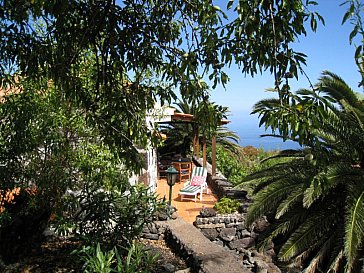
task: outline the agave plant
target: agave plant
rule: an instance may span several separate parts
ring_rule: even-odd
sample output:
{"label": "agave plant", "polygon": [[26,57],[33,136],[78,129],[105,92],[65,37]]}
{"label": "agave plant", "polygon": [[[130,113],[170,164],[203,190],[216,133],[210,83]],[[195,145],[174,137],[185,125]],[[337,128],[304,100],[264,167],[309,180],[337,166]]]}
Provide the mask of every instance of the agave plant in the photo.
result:
{"label": "agave plant", "polygon": [[282,104],[276,100],[265,100],[257,103],[254,111],[260,114],[266,125],[285,134],[279,136],[292,139],[305,145],[304,149],[282,153],[278,156],[292,157],[289,161],[271,167],[248,176],[240,186],[255,182],[255,192],[254,201],[248,212],[248,224],[251,224],[265,214],[272,222],[271,229],[262,236],[260,247],[264,248],[268,243],[275,242],[278,259],[288,267],[299,267],[301,272],[309,273],[318,272],[363,272],[364,215],[364,99],[355,92],[338,76],[325,70],[314,90],[300,90],[292,96],[289,104]]}

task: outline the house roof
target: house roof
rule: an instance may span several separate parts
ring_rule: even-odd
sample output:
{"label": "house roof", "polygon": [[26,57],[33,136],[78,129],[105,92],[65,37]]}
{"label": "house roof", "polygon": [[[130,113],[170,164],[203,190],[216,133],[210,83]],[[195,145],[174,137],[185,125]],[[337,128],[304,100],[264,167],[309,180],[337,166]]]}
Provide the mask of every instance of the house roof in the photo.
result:
{"label": "house roof", "polygon": [[[162,124],[162,123],[181,122],[193,122],[194,116],[195,115],[185,113],[181,113],[177,112],[175,108],[171,107],[166,107],[156,106],[153,110],[152,116],[153,116],[155,122]],[[225,125],[229,123],[231,121],[223,119],[225,120],[221,120],[221,125]]]}
{"label": "house roof", "polygon": [[185,121],[190,122],[192,121],[194,116],[191,114],[179,113],[175,111],[174,111],[173,115],[171,117],[172,121]]}
{"label": "house roof", "polygon": [[[175,112],[174,113],[171,118],[173,122],[174,121],[179,121],[192,122],[194,117],[192,114],[188,114]],[[225,119],[220,121],[221,125],[225,125],[231,122],[230,120],[225,120]]]}

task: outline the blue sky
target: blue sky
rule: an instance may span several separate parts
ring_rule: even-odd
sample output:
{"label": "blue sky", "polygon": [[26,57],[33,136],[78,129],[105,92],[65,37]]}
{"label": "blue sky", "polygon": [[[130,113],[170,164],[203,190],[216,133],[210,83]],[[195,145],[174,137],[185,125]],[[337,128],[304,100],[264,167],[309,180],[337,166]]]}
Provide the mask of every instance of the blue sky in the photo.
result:
{"label": "blue sky", "polygon": [[[325,25],[319,24],[316,34],[308,30],[307,36],[301,36],[294,47],[298,51],[305,53],[307,56],[307,66],[304,68],[312,83],[315,83],[320,74],[324,70],[329,70],[341,76],[354,90],[363,92],[357,86],[360,79],[354,59],[355,46],[349,44],[349,34],[353,27],[348,23],[341,25],[342,19],[348,7],[339,5],[345,0],[316,0],[319,5],[315,7],[315,10],[324,17]],[[264,90],[273,86],[273,77],[268,72],[262,75],[258,75],[253,78],[244,76],[236,67],[231,67],[227,71],[231,81],[226,86],[226,90],[221,86],[212,91],[211,96],[211,100],[221,105],[229,107],[231,114],[230,119],[232,122],[229,127],[241,134],[245,131],[258,128],[258,118],[249,114],[254,104],[261,99],[274,96],[274,93],[268,93]],[[291,81],[292,90],[296,90],[300,88],[309,88],[309,83],[302,75],[298,82]]]}

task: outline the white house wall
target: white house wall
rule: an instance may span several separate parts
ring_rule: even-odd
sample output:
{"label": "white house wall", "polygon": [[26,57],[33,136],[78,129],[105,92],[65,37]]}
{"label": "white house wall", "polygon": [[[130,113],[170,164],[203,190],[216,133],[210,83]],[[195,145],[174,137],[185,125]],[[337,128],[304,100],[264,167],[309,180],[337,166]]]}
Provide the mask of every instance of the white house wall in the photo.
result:
{"label": "white house wall", "polygon": [[[151,192],[155,192],[157,187],[158,172],[157,159],[157,150],[150,145],[148,146],[150,147],[144,150],[139,150],[140,154],[144,154],[145,163],[145,167],[140,174],[134,174],[129,180],[130,185],[135,185],[143,181],[149,188]],[[169,122],[172,120],[172,116],[175,112],[175,109],[170,107],[162,107],[156,103],[156,106],[147,114],[146,119],[146,125],[152,132],[155,128],[153,127],[158,123],[165,122]]]}

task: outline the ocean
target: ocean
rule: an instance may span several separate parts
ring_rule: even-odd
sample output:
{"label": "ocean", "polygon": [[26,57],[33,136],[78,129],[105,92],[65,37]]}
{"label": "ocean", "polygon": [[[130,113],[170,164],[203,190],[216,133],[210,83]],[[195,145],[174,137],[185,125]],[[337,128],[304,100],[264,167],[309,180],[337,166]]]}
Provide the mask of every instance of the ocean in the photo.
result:
{"label": "ocean", "polygon": [[262,148],[267,151],[277,150],[292,149],[297,149],[301,148],[299,144],[295,142],[291,141],[283,141],[282,139],[273,137],[261,137],[262,134],[270,134],[271,130],[265,131],[264,127],[259,127],[259,123],[258,119],[252,118],[243,122],[234,121],[229,124],[228,128],[236,133],[240,138],[239,145],[244,146],[253,146],[257,148]]}

